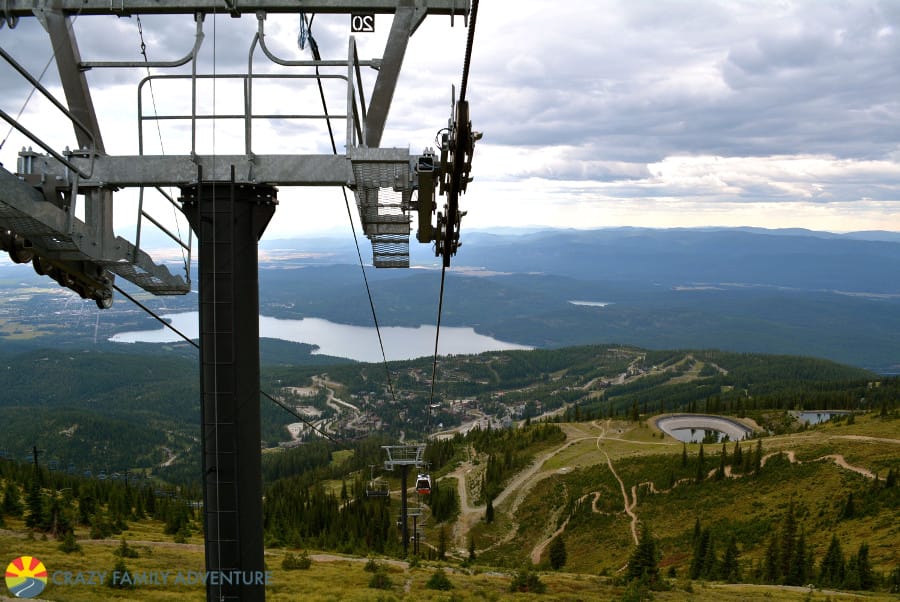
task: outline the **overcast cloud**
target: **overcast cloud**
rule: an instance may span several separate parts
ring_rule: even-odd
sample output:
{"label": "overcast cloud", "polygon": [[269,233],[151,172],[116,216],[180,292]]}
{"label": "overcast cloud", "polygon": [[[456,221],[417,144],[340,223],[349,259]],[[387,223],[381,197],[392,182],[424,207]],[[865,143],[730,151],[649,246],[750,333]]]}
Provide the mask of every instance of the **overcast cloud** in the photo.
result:
{"label": "overcast cloud", "polygon": [[[835,230],[900,228],[900,1],[794,2],[633,1],[530,1],[481,0],[468,94],[475,128],[486,134],[477,147],[473,173],[476,178],[464,200],[468,224],[481,227],[545,224],[570,227],[744,225]],[[383,142],[417,151],[431,144],[450,114],[451,85],[459,85],[466,32],[460,19],[429,16],[411,42]],[[93,70],[89,73],[109,148],[136,153],[135,97],[142,70]],[[270,237],[347,225],[340,191],[282,191],[283,202],[270,229]],[[200,72],[245,73],[256,18],[206,17]],[[141,60],[136,20],[82,16],[75,25],[84,60]],[[325,128],[304,124],[269,123],[253,133],[255,153],[331,152]],[[186,17],[142,17],[149,59],[172,59],[185,54],[193,43],[194,20]],[[38,74],[51,52],[45,35],[34,19],[23,19],[17,30],[0,29],[0,44]],[[254,93],[254,103],[268,112],[317,112],[321,107],[312,82],[292,87],[282,82]],[[309,49],[297,48],[300,15],[271,16],[265,24],[268,48],[285,59],[309,58]],[[349,17],[318,15],[312,29],[326,60],[346,57]],[[74,143],[62,120],[48,116],[46,105],[34,100],[22,118],[61,148]],[[6,67],[0,68],[0,109],[16,114],[30,88]],[[183,84],[158,82],[156,97],[161,115],[190,106]],[[214,138],[204,130],[201,151],[242,152],[241,132],[223,125]],[[379,57],[391,23],[388,16],[378,18],[375,34],[358,34],[361,58]],[[190,146],[184,128],[168,123],[163,137],[167,154],[186,153]],[[215,90],[218,111],[240,110],[240,88],[223,82]],[[340,82],[330,82],[326,92],[331,113],[344,113],[346,93]],[[0,153],[0,160],[9,167],[23,142],[14,135]],[[283,72],[255,50],[254,73]],[[201,107],[212,108],[212,88],[201,93]],[[53,66],[44,81],[59,94]],[[338,151],[343,152],[344,122],[338,122]],[[365,70],[367,84],[374,82],[375,71]]]}

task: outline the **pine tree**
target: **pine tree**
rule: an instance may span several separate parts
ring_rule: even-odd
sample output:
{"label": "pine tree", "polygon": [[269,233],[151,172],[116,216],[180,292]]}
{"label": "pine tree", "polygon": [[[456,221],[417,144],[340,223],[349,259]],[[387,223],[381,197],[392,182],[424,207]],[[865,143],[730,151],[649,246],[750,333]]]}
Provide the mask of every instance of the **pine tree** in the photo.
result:
{"label": "pine tree", "polygon": [[811,577],[811,556],[807,548],[805,538],[805,534],[802,529],[796,540],[791,561],[785,579],[786,584],[791,585],[806,585],[809,581]]}
{"label": "pine tree", "polygon": [[38,530],[43,530],[45,526],[44,504],[43,495],[40,485],[37,479],[33,479],[30,484],[26,498],[26,504],[28,508],[28,514],[25,520],[26,527]]}
{"label": "pine tree", "polygon": [[704,473],[704,452],[703,443],[700,443],[700,445],[697,463],[697,469],[695,479],[696,482],[699,483],[703,481],[705,476]]}
{"label": "pine tree", "polygon": [[785,578],[789,576],[792,564],[796,559],[795,553],[797,545],[797,524],[794,512],[794,505],[793,500],[791,500],[781,528],[780,537],[779,562],[778,578]]}
{"label": "pine tree", "polygon": [[743,464],[743,456],[740,445],[740,441],[736,441],[734,447],[732,459],[732,466],[740,468]]}
{"label": "pine tree", "polygon": [[851,577],[851,571],[853,575],[852,582],[848,583],[845,582],[844,586],[851,589],[868,590],[874,589],[874,574],[869,559],[869,549],[868,544],[864,542],[860,546],[856,555],[852,558],[848,564],[847,575],[848,581]]}
{"label": "pine tree", "polygon": [[558,535],[550,544],[548,552],[551,567],[555,570],[562,568],[566,564],[567,558],[567,553],[565,543],[562,536]]}
{"label": "pine tree", "polygon": [[18,517],[22,515],[23,509],[19,489],[11,480],[7,480],[4,490],[3,500],[1,512],[7,516]]}
{"label": "pine tree", "polygon": [[840,587],[844,581],[846,568],[844,555],[838,538],[833,534],[831,542],[825,556],[821,561],[818,582],[821,587]]}
{"label": "pine tree", "polygon": [[686,447],[686,443],[683,443],[683,447],[681,460],[681,464],[682,468],[687,467],[688,461],[688,457]]}
{"label": "pine tree", "polygon": [[766,551],[765,555],[763,572],[764,582],[770,584],[775,584],[780,580],[781,572],[779,562],[779,549],[780,547],[777,533],[773,533]]}
{"label": "pine tree", "polygon": [[476,547],[474,535],[470,532],[468,536],[468,560],[473,562],[476,558]]}
{"label": "pine tree", "polygon": [[763,458],[762,441],[757,439],[757,443],[753,459],[753,470],[754,474],[758,474],[762,467],[762,456]]}
{"label": "pine tree", "polygon": [[722,561],[719,573],[720,578],[729,583],[735,583],[740,581],[739,556],[739,552],[736,543],[735,536],[730,535],[728,542]]}
{"label": "pine tree", "polygon": [[448,539],[449,538],[446,525],[442,525],[439,531],[438,536],[437,552],[439,560],[445,560],[446,558]]}
{"label": "pine tree", "polygon": [[725,445],[724,442],[720,456],[720,462],[718,467],[715,473],[715,479],[720,480],[724,479],[725,475],[726,459],[726,454]]}
{"label": "pine tree", "polygon": [[638,580],[648,583],[655,583],[659,578],[658,559],[657,544],[646,524],[642,526],[638,543],[628,562],[628,572],[627,577],[629,581]]}
{"label": "pine tree", "polygon": [[706,547],[705,554],[702,560],[702,565],[700,577],[704,579],[711,580],[718,578],[717,571],[719,564],[715,549],[715,540],[710,536]]}
{"label": "pine tree", "polygon": [[490,497],[487,502],[485,516],[485,521],[489,524],[493,522],[494,518],[494,510],[492,500]]}
{"label": "pine tree", "polygon": [[853,518],[855,514],[855,507],[852,490],[848,495],[843,509],[841,514],[841,518],[845,520]]}
{"label": "pine tree", "polygon": [[[693,554],[689,571],[689,575],[691,579],[700,579],[703,575],[704,565],[710,544],[711,537],[709,529],[703,529],[699,534],[699,536],[695,536]],[[695,534],[699,524],[699,519],[695,524]]]}

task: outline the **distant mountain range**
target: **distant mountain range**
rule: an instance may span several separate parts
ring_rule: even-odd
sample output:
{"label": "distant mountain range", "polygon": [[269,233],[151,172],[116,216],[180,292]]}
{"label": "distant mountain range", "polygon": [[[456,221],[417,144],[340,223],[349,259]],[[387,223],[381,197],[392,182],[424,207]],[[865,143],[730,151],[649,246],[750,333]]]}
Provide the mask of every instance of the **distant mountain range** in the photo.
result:
{"label": "distant mountain range", "polygon": [[[447,276],[442,324],[450,326],[473,326],[477,332],[512,342],[543,347],[596,343],[624,343],[653,349],[712,348],[734,351],[795,354],[822,357],[884,373],[900,371],[900,232],[868,232],[837,234],[799,230],[766,230],[754,228],[667,229],[617,228],[596,230],[462,231],[463,244]],[[349,324],[372,325],[372,318],[353,239],[319,238],[260,242],[260,313],[282,318],[318,317]],[[427,246],[413,244],[413,270],[366,270],[381,325],[414,326],[436,322],[440,269]],[[54,312],[75,310],[79,304],[68,301],[58,307],[36,300],[14,302],[7,298],[8,320],[16,321],[16,303],[26,303],[31,328],[42,321],[55,322],[54,335],[75,346],[91,347],[122,328],[154,328],[153,324],[122,299],[98,321],[82,316],[75,327]],[[47,278],[39,278],[27,267],[10,265],[0,269],[0,286],[21,297],[21,284],[46,286],[48,294],[58,291]],[[170,312],[196,309],[196,294],[184,298],[149,299],[149,305]],[[4,342],[16,341],[17,346],[57,345],[44,337],[7,337]],[[359,239],[364,261],[370,261],[371,249],[367,239]]]}

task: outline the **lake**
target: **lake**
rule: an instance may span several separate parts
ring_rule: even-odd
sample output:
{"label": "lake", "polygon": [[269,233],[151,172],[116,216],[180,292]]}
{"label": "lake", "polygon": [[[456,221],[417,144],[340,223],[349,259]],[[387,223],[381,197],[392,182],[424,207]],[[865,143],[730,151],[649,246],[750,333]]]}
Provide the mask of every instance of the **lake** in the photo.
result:
{"label": "lake", "polygon": [[[382,362],[382,357],[375,328],[340,324],[318,318],[308,318],[296,320],[260,316],[260,337],[271,338],[316,345],[320,348],[315,353],[347,358],[365,362]],[[423,325],[418,327],[382,327],[381,332],[388,361],[410,359],[432,355],[434,351],[435,325]],[[502,341],[477,333],[470,327],[443,327],[440,332],[439,355],[460,354],[473,354],[486,351],[505,350],[528,350],[532,347]],[[119,343],[168,343],[183,340],[168,328],[162,328],[152,330],[124,332],[113,336],[108,340]],[[199,331],[199,312],[186,312],[161,316],[191,339],[197,339]]]}
{"label": "lake", "polygon": [[803,411],[794,413],[798,419],[810,425],[816,425],[827,421],[837,415],[845,415],[853,413],[849,411],[831,410],[821,410],[819,411]]}

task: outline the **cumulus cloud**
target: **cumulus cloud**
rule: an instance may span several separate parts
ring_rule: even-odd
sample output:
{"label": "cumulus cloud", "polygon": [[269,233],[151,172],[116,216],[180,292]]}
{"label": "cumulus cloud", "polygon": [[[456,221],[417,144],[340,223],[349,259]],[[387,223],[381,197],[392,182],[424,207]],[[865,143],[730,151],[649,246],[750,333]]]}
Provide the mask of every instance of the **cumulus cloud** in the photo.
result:
{"label": "cumulus cloud", "polygon": [[[652,2],[535,0],[527,3],[481,3],[468,91],[475,128],[486,134],[477,147],[470,195],[490,194],[494,209],[481,213],[503,222],[506,210],[520,202],[552,204],[555,218],[576,220],[570,225],[602,224],[596,206],[623,216],[690,214],[728,222],[737,215],[752,225],[774,225],[772,219],[791,219],[806,210],[822,224],[839,209],[870,226],[878,211],[884,211],[883,228],[900,229],[893,203],[900,201],[900,37],[900,4],[892,0],[862,0],[844,3],[793,0],[775,3],[662,0]],[[435,132],[448,123],[452,85],[459,85],[466,32],[459,18],[451,30],[448,17],[429,16],[411,40],[382,144],[417,149],[433,144]],[[244,73],[257,21],[251,14],[239,19],[207,16],[199,70]],[[135,19],[83,17],[76,24],[84,59],[140,58]],[[147,17],[142,18],[150,60],[172,59],[185,53],[193,41],[194,23],[191,17]],[[313,131],[304,123],[261,123],[256,152],[289,152],[293,149],[330,149],[322,129]],[[320,110],[317,89],[307,82],[296,86],[274,85],[254,93],[254,105],[270,113]],[[25,19],[15,31],[0,31],[0,43],[38,72],[49,51],[45,33],[35,21]],[[310,58],[309,50],[297,48],[300,15],[271,15],[265,23],[266,43],[275,54],[287,59]],[[347,15],[316,15],[312,31],[326,60],[346,57],[349,28]],[[131,106],[141,71],[95,70],[87,74],[97,94],[112,93]],[[378,16],[375,33],[356,36],[362,59],[381,56],[391,17]],[[29,88],[1,70],[3,110],[14,113]],[[187,96],[159,82],[159,103],[183,112]],[[327,88],[330,112],[344,113],[347,98],[340,84]],[[219,110],[242,98],[223,84],[216,92]],[[257,52],[253,64],[255,73],[283,72]],[[378,73],[363,69],[365,84],[370,87]],[[115,101],[103,101],[104,112],[114,113]],[[203,89],[202,107],[210,104],[210,90]],[[344,128],[337,126],[340,153]]]}

